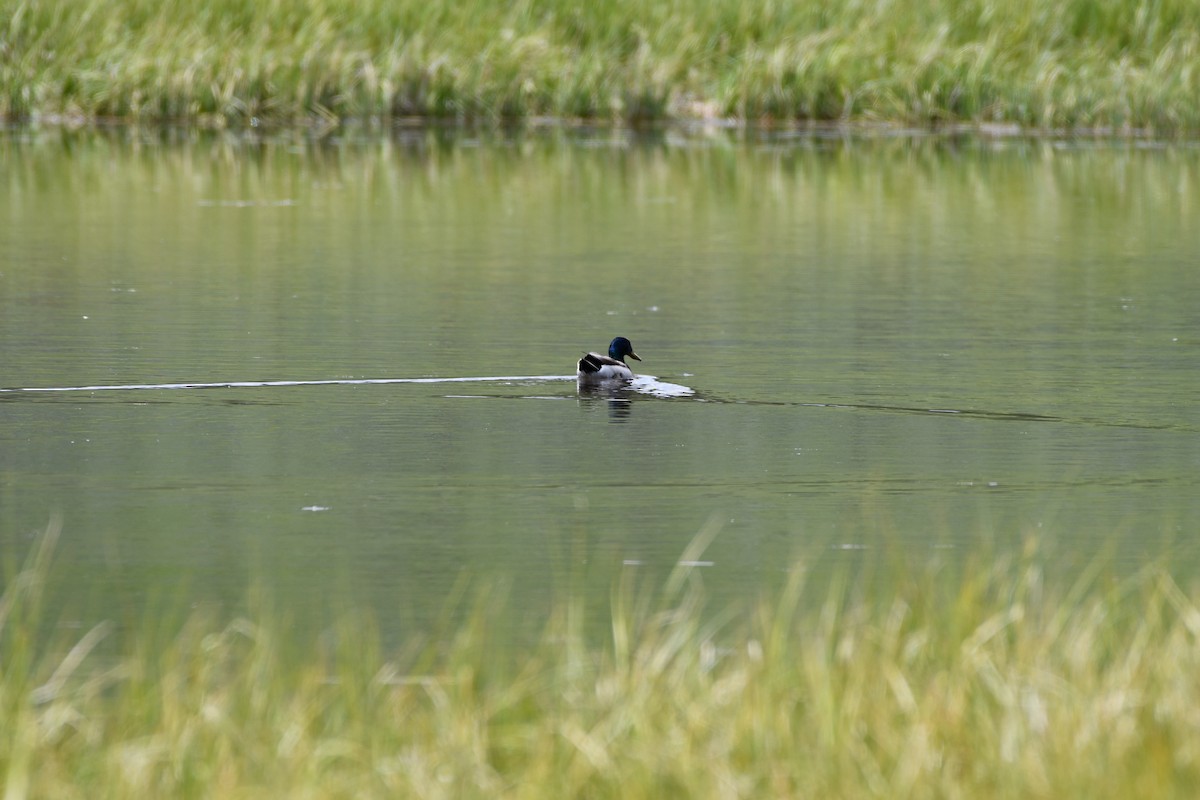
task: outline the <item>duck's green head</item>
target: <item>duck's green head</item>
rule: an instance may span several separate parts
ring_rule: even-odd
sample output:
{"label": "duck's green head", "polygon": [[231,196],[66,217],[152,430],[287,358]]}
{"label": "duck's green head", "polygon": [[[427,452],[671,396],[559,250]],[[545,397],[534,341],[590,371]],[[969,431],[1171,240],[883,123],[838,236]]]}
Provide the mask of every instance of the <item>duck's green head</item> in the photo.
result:
{"label": "duck's green head", "polygon": [[611,358],[623,361],[626,356],[627,356],[639,361],[642,359],[634,353],[631,343],[627,338],[621,337],[616,337],[611,341],[609,349],[609,355]]}

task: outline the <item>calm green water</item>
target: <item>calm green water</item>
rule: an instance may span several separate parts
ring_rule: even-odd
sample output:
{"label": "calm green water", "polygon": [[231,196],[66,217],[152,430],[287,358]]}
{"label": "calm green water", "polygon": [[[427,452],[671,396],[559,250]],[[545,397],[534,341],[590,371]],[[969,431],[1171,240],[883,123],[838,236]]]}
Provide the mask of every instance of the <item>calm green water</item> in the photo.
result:
{"label": "calm green water", "polygon": [[402,629],[427,623],[463,576],[508,584],[515,605],[535,615],[559,588],[574,585],[604,599],[618,571],[666,572],[706,522],[721,528],[696,570],[718,598],[752,598],[797,556],[828,565],[882,550],[902,558],[969,550],[981,536],[1010,547],[1031,536],[1084,559],[1110,543],[1131,560],[1158,555],[1171,539],[1177,564],[1191,564],[1200,521],[1200,148],[1062,142],[631,137],[621,133],[556,133],[513,139],[436,135],[313,141],[296,134],[263,141],[154,133],[8,133],[0,141],[0,387],[16,388],[209,382],[572,375],[577,357],[621,333],[633,341],[645,373],[695,390],[694,397],[578,395],[573,379],[0,393],[0,542],[11,564],[55,513],[63,518],[57,590],[78,616],[134,613],[156,602],[237,602],[257,580],[303,619],[352,592]]}

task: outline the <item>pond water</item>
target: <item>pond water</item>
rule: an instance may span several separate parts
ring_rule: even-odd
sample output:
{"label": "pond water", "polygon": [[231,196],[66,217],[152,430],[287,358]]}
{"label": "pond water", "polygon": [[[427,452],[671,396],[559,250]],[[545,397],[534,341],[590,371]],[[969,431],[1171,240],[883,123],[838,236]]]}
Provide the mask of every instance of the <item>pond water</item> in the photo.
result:
{"label": "pond water", "polygon": [[[53,516],[62,518],[56,590],[77,617],[125,615],[161,601],[238,603],[252,582],[266,587],[301,619],[350,593],[374,605],[397,631],[426,625],[465,578],[506,584],[513,604],[534,616],[565,586],[606,598],[617,573],[669,571],[702,528],[717,534],[693,567],[717,598],[752,598],[798,558],[829,564],[880,551],[904,558],[970,550],[983,538],[1005,548],[1032,538],[1084,559],[1109,546],[1136,562],[1172,546],[1175,565],[1191,571],[1200,516],[1200,147],[1117,142],[558,131],[510,137],[426,132],[316,140],[297,133],[263,137],[127,130],[105,133],[18,130],[0,136],[0,408],[0,544],[12,564]],[[579,394],[573,378],[575,360],[618,335],[630,337],[649,377],[632,390]],[[638,390],[665,384],[688,388],[664,397]]]}

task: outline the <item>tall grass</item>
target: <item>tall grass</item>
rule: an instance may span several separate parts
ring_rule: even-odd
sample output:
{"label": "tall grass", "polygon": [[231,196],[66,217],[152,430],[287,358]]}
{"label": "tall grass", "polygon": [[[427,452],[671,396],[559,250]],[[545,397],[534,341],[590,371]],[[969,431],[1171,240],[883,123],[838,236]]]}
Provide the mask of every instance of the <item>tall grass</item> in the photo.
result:
{"label": "tall grass", "polygon": [[367,615],[352,615],[308,648],[293,649],[278,618],[268,612],[229,621],[197,615],[167,632],[153,623],[101,654],[96,647],[117,633],[103,625],[58,648],[35,637],[48,545],[8,582],[0,607],[0,779],[7,797],[830,797],[1191,797],[1200,781],[1200,608],[1162,569],[1148,569],[1131,578],[1113,579],[1100,563],[1070,582],[1046,577],[1035,551],[965,564],[886,569],[814,583],[798,563],[788,584],[741,620],[703,608],[703,591],[683,567],[655,597],[626,585],[613,591],[611,631],[603,643],[582,632],[582,597],[565,597],[539,645],[509,656],[496,656],[488,633],[495,609],[488,597],[443,640],[386,654]]}
{"label": "tall grass", "polygon": [[1002,122],[1041,128],[1133,128],[1165,133],[1200,130],[1200,6],[1191,0],[1066,0],[1052,4],[1034,0],[823,0],[803,3],[733,0],[664,0],[581,3],[574,0],[268,0],[0,0],[0,118],[107,117],[233,124],[405,116],[498,121],[544,116],[633,121],[722,117],[756,121],[882,120],[921,124]]}

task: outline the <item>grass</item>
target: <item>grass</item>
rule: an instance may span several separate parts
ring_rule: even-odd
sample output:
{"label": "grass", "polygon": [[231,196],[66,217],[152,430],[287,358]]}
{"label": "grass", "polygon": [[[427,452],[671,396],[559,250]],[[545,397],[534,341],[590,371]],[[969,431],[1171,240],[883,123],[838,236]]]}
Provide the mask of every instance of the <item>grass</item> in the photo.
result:
{"label": "grass", "polygon": [[1056,4],[1030,0],[821,0],[803,3],[727,0],[580,3],[573,0],[269,0],[0,0],[0,120],[111,118],[227,125],[412,117],[498,122],[547,116],[625,122],[725,118],[754,122],[883,121],[922,125],[1003,123],[1035,128],[1136,130],[1164,134],[1200,131],[1200,6],[1191,0],[1065,0]]}
{"label": "grass", "polygon": [[494,599],[482,592],[475,610],[440,639],[386,654],[367,614],[353,614],[309,645],[287,641],[287,626],[269,612],[227,621],[200,614],[172,627],[151,616],[129,635],[104,624],[61,646],[43,644],[43,587],[54,531],[11,579],[0,602],[0,779],[6,798],[237,797],[884,797],[1191,797],[1200,777],[1200,605],[1159,568],[1116,579],[1099,562],[1071,582],[1046,577],[1036,551],[960,564],[878,569],[815,583],[798,563],[788,584],[742,619],[706,610],[693,572],[678,568],[656,598],[625,585],[613,590],[611,629],[600,643],[582,633],[582,598],[565,598],[538,645],[502,657],[493,645]]}

